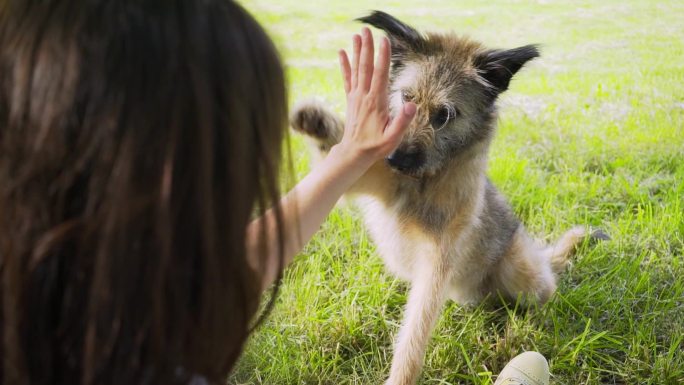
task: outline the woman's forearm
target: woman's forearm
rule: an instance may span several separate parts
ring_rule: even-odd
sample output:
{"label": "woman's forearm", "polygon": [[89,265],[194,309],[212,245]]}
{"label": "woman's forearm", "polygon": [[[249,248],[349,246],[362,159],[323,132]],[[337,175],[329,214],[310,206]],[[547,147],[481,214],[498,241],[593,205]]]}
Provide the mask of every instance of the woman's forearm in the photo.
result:
{"label": "woman's forearm", "polygon": [[377,65],[374,64],[374,45],[372,35],[368,28],[364,28],[362,35],[353,36],[353,59],[351,63],[345,51],[340,51],[340,60],[347,103],[346,125],[340,143],[333,147],[327,157],[289,193],[281,201],[279,206],[283,213],[284,246],[282,251],[278,247],[278,226],[274,209],[270,210],[247,227],[247,253],[250,264],[257,271],[262,273],[263,287],[270,285],[278,275],[281,268],[286,267],[314,234],[340,197],[364,174],[373,163],[381,160],[397,146],[416,112],[415,104],[407,102],[394,118],[390,119],[388,104],[388,75],[391,55],[389,41],[383,37],[378,52]]}
{"label": "woman's forearm", "polygon": [[[273,209],[269,210],[261,217],[249,224],[247,231],[247,251],[254,268],[262,271],[264,287],[270,285],[277,277],[279,270],[278,258],[282,257],[283,267],[288,265],[317,231],[338,200],[367,169],[370,165],[370,160],[343,153],[342,148],[333,147],[329,155],[288,193],[281,200],[280,205],[283,217],[283,227],[285,231],[284,248],[280,254],[277,248],[278,240],[276,217]],[[259,251],[265,252],[266,266],[259,266]],[[264,225],[266,228],[265,235],[267,239],[259,239]],[[265,250],[259,250],[260,245],[265,245]]]}

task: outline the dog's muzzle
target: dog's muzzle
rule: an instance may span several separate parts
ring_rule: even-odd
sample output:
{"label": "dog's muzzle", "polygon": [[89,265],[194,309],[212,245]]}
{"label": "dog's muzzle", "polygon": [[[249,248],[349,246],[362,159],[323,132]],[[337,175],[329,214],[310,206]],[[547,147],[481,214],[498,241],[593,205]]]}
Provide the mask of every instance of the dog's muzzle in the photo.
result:
{"label": "dog's muzzle", "polygon": [[410,146],[402,147],[401,145],[399,148],[389,155],[386,159],[387,164],[392,168],[400,172],[409,174],[412,172],[417,170],[424,165],[426,159],[425,152],[416,147]]}

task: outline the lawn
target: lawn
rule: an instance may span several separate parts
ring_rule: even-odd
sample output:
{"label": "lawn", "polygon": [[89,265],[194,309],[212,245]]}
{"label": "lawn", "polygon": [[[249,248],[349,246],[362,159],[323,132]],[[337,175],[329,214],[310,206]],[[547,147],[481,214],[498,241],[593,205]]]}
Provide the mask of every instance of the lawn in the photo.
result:
{"label": "lawn", "polygon": [[[499,131],[492,147],[489,175],[505,194],[531,233],[550,240],[577,223],[603,228],[612,237],[611,241],[580,247],[554,298],[543,307],[528,309],[479,307],[465,308],[448,302],[433,335],[419,384],[491,384],[507,360],[523,350],[538,350],[549,358],[553,384],[684,384],[684,71],[684,1],[660,1],[452,1],[340,1],[250,0],[242,2],[273,36],[287,66],[291,104],[310,95],[321,97],[342,112],[344,101],[335,51],[346,47],[359,26],[353,19],[380,8],[423,30],[454,31],[499,48],[511,48],[531,43],[541,43],[542,56],[519,73],[501,100]],[[287,271],[275,307],[267,322],[253,335],[229,382],[239,384],[382,384],[388,372],[394,336],[401,321],[407,285],[387,274],[362,225],[359,213],[341,204],[330,216],[319,233]],[[309,156],[301,139],[293,135],[291,143],[295,173],[300,178],[309,168]]]}

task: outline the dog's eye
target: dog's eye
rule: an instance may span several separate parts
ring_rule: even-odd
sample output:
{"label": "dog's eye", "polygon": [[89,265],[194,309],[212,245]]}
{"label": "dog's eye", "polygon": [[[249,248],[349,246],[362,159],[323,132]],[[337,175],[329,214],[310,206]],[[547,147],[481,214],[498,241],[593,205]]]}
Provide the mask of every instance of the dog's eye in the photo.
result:
{"label": "dog's eye", "polygon": [[402,102],[408,102],[413,101],[414,97],[414,95],[408,91],[404,90],[401,92]]}
{"label": "dog's eye", "polygon": [[447,107],[448,106],[443,106],[436,112],[432,118],[432,125],[434,129],[439,129],[443,127],[451,120],[457,115],[455,109]]}

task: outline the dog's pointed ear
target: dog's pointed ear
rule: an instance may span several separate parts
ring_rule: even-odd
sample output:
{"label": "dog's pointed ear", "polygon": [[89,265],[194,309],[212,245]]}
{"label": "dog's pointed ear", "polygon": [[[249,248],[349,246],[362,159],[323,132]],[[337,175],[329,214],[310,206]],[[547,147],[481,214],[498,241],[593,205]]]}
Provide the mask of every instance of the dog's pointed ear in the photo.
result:
{"label": "dog's pointed ear", "polygon": [[475,59],[475,65],[480,76],[490,84],[498,94],[507,90],[511,79],[516,72],[526,63],[530,60],[539,56],[539,51],[537,45],[528,45],[508,50],[496,50],[486,51],[479,55]]}
{"label": "dog's pointed ear", "polygon": [[425,39],[418,31],[385,12],[375,10],[367,16],[356,19],[356,20],[373,26],[386,32],[391,44],[392,52],[393,57],[398,58],[402,57],[407,51],[420,51]]}

